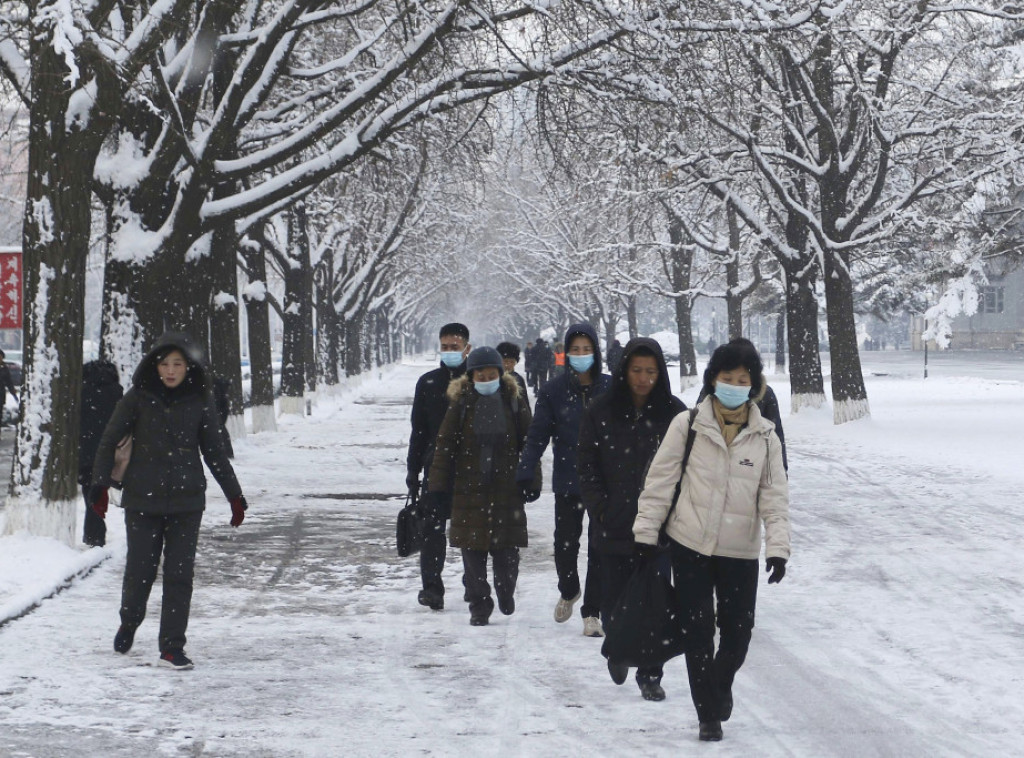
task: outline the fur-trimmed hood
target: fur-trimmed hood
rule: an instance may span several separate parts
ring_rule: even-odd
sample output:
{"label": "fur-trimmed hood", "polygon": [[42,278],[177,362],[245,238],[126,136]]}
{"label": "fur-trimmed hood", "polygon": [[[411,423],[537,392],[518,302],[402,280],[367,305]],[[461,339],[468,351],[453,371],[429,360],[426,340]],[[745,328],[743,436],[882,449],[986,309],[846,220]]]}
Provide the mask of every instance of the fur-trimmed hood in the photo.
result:
{"label": "fur-trimmed hood", "polygon": [[[467,373],[450,381],[447,391],[447,395],[450,402],[455,402],[464,394],[471,392],[473,381]],[[515,378],[509,371],[501,374],[501,385],[502,393],[510,397],[522,397],[521,389]]]}

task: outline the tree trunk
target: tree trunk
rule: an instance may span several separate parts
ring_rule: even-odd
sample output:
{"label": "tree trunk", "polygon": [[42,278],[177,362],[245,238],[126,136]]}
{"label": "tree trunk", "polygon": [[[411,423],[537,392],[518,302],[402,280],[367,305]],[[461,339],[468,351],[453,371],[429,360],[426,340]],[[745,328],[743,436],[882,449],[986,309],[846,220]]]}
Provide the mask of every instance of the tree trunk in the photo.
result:
{"label": "tree trunk", "polygon": [[76,543],[75,525],[80,493],[77,482],[86,260],[90,241],[92,171],[101,142],[97,136],[81,130],[69,131],[66,120],[70,90],[67,85],[68,68],[53,39],[52,30],[35,28],[30,40],[32,64],[27,190],[23,229],[23,358],[24,378],[20,393],[20,418],[13,453],[10,493],[6,505],[5,534],[26,530],[31,535],[55,538],[71,546]]}
{"label": "tree trunk", "polygon": [[726,296],[728,327],[728,339],[732,339],[744,336],[742,324],[742,306],[744,297],[740,292],[739,282],[740,274],[739,254],[740,242],[740,233],[738,219],[733,206],[730,202],[727,206],[727,220],[728,224],[730,256],[726,263]]}
{"label": "tree trunk", "polygon": [[283,315],[283,335],[281,389],[281,412],[300,415],[304,413],[303,395],[305,379],[305,342],[303,331],[306,326],[306,307],[307,299],[306,286],[309,261],[308,239],[305,233],[305,211],[302,203],[297,203],[289,213],[288,228],[288,247],[289,265],[285,272],[285,293]]}
{"label": "tree trunk", "polygon": [[362,349],[360,337],[361,333],[360,322],[362,320],[354,317],[345,321],[344,325],[345,335],[345,372],[347,377],[357,376],[361,372]]}
{"label": "tree trunk", "polygon": [[693,263],[692,246],[685,244],[683,225],[674,215],[670,215],[669,234],[671,245],[671,259],[669,263],[670,283],[675,294],[674,301],[676,328],[679,341],[679,370],[681,381],[681,390],[697,384],[696,355],[693,337],[691,315],[692,299],[689,293]]}
{"label": "tree trunk", "polygon": [[775,374],[784,374],[786,369],[786,325],[785,310],[783,306],[783,311],[777,314],[775,334]]}
{"label": "tree trunk", "polygon": [[241,377],[241,355],[239,317],[237,296],[238,286],[235,239],[233,227],[225,227],[214,232],[211,248],[214,290],[214,299],[210,313],[210,363],[215,376],[229,381],[228,393],[229,413],[226,427],[232,439],[244,438],[245,433]]}
{"label": "tree trunk", "polygon": [[798,262],[788,262],[784,267],[786,286],[786,320],[791,390],[791,412],[796,413],[803,407],[820,408],[826,401],[820,359],[818,333],[818,302],[814,292],[815,270],[811,264],[801,268]]}
{"label": "tree trunk", "polygon": [[100,356],[114,364],[118,371],[121,383],[126,389],[130,384],[134,370],[144,352],[144,334],[133,306],[130,294],[135,286],[137,268],[128,262],[113,260],[110,256],[110,236],[113,222],[111,210],[108,205],[107,213],[104,275],[101,314]]}
{"label": "tree trunk", "polygon": [[859,356],[854,313],[853,285],[849,275],[848,262],[837,254],[825,254],[825,279],[826,307],[830,348],[831,376],[834,422],[840,424],[868,416],[870,412]]}
{"label": "tree trunk", "polygon": [[261,246],[250,245],[243,248],[249,283],[244,296],[248,323],[248,341],[250,364],[250,398],[253,433],[277,431],[274,403],[274,394],[268,294],[266,287],[266,263],[264,250]]}
{"label": "tree trunk", "polygon": [[[639,335],[636,296],[632,295],[627,298],[627,316],[628,328],[630,339],[636,339]],[[614,338],[614,334],[611,336]]]}

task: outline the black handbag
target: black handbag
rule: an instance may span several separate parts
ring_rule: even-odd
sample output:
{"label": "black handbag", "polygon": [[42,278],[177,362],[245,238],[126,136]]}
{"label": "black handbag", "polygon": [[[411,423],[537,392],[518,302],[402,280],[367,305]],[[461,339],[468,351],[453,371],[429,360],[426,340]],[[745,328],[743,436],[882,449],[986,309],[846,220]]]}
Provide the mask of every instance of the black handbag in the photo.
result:
{"label": "black handbag", "polygon": [[406,498],[403,508],[399,511],[396,524],[396,543],[398,555],[402,557],[407,557],[420,551],[423,541],[422,518],[417,499],[413,494],[409,493]]}
{"label": "black handbag", "polygon": [[661,556],[642,561],[626,584],[612,612],[604,625],[605,636],[601,652],[610,662],[631,667],[655,667],[685,652],[686,641],[681,608],[675,590],[662,567]]}

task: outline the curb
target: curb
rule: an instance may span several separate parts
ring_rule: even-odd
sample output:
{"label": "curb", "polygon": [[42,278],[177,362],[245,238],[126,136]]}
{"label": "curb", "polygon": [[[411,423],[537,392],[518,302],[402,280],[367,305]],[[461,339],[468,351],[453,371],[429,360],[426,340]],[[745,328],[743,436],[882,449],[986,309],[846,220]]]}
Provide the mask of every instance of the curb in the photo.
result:
{"label": "curb", "polygon": [[24,589],[0,606],[0,628],[31,613],[45,601],[56,596],[73,585],[76,579],[84,578],[100,565],[113,556],[113,551],[109,548],[93,548],[82,553],[80,559],[67,568],[71,571],[54,585],[53,580]]}

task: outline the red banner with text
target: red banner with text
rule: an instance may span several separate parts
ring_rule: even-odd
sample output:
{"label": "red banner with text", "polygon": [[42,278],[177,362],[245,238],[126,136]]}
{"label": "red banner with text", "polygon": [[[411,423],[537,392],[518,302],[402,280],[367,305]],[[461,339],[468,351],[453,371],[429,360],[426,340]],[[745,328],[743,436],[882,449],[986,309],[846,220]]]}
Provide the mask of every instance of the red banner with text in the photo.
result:
{"label": "red banner with text", "polygon": [[18,252],[1,252],[0,257],[0,329],[21,329],[23,325],[22,290],[22,254]]}

